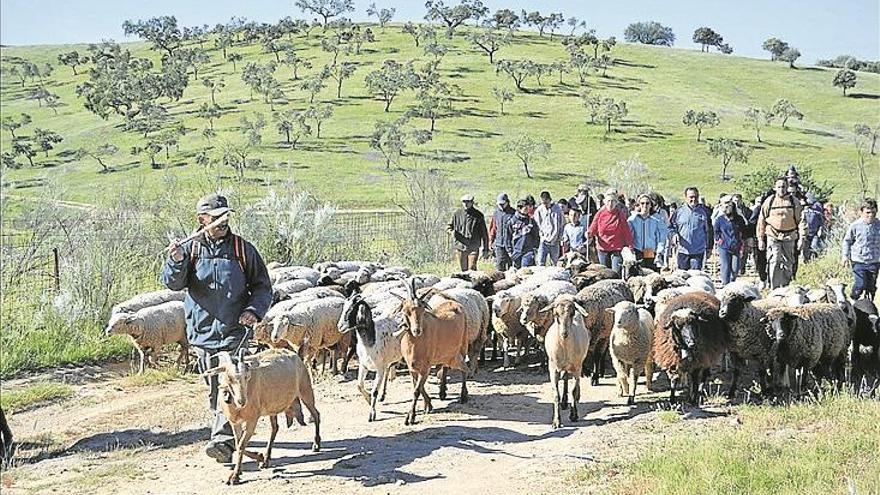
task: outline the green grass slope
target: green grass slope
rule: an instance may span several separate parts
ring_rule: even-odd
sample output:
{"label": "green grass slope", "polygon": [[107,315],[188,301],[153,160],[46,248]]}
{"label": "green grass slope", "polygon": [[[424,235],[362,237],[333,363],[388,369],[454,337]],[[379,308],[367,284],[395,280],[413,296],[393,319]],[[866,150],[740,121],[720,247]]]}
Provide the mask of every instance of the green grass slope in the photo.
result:
{"label": "green grass slope", "polygon": [[[548,189],[555,195],[569,195],[582,179],[603,180],[617,161],[636,156],[650,168],[656,188],[677,198],[683,185],[698,184],[710,195],[735,188],[719,179],[720,161],[706,154],[706,142],[696,143],[696,131],[681,124],[682,115],[688,108],[716,110],[722,125],[703,132],[704,139],[723,137],[747,140],[755,149],[748,165],[735,164],[730,171],[736,177],[769,163],[812,165],[817,177],[837,183],[836,198],[849,198],[858,191],[851,128],[860,121],[876,126],[880,112],[880,75],[858,72],[858,84],[846,98],[831,83],[835,71],[809,67],[789,69],[788,64],[686,50],[622,44],[611,50],[616,62],[605,77],[590,75],[587,86],[595,93],[625,100],[630,110],[625,122],[606,138],[601,125],[589,125],[576,74],[566,74],[561,85],[557,74],[543,76],[541,87],[530,77],[502,117],[491,94],[492,86],[515,89],[509,77],[496,75],[485,54],[475,49],[461,32],[454,40],[438,39],[452,47],[440,66],[443,77],[463,90],[450,115],[438,121],[434,139],[425,145],[410,147],[401,167],[426,166],[443,170],[460,189],[473,191],[481,204],[489,204],[502,189],[516,195]],[[199,75],[225,78],[226,88],[217,96],[225,114],[215,125],[219,135],[209,143],[200,132],[208,124],[197,116],[197,107],[211,97],[201,82],[191,80],[182,100],[167,104],[171,117],[191,129],[166,164],[164,152],[157,157],[165,170],[152,170],[146,158],[129,156],[128,149],[144,141],[137,133],[123,132],[118,115],[104,120],[85,110],[74,89],[89,76],[82,66],[78,77],[55,60],[58,53],[72,49],[86,52],[86,46],[4,47],[2,54],[56,65],[49,88],[64,102],[57,115],[25,97],[27,92],[12,77],[3,77],[0,98],[3,116],[29,113],[35,122],[17,133],[28,136],[37,127],[55,130],[65,139],[47,158],[40,152],[34,168],[26,166],[4,172],[4,184],[48,176],[64,184],[70,201],[100,202],[100,192],[135,184],[147,192],[158,191],[173,173],[180,183],[203,184],[203,190],[216,186],[217,171],[194,164],[194,154],[213,146],[215,155],[224,140],[240,141],[239,117],[263,112],[270,123],[263,133],[263,144],[253,155],[262,159],[261,167],[246,171],[250,186],[238,185],[231,169],[221,169],[222,185],[252,196],[266,185],[291,179],[321,199],[352,207],[381,207],[400,190],[399,175],[387,172],[381,156],[368,145],[375,121],[399,118],[415,102],[411,91],[400,96],[385,114],[382,102],[369,96],[363,78],[389,57],[401,61],[427,58],[396,25],[383,31],[376,29],[377,42],[365,46],[360,56],[339,56],[359,66],[337,100],[332,83],[318,98],[335,106],[335,116],[323,126],[321,140],[309,136],[292,151],[274,129],[268,105],[257,94],[252,101],[239,73],[245,62],[274,60],[273,54],[262,53],[259,45],[231,47],[246,57],[235,74],[231,64],[221,61],[220,50],[210,49],[212,63]],[[744,126],[743,111],[750,106],[768,107],[781,97],[791,100],[805,115],[804,121],[790,121],[784,130],[777,124],[762,130],[763,143],[756,143],[754,132]],[[559,40],[518,32],[513,43],[496,53],[496,60],[526,58],[546,62],[567,58]],[[533,179],[527,179],[516,157],[498,150],[503,142],[523,132],[546,138],[553,145],[548,159],[532,165]],[[118,145],[121,152],[108,160],[118,171],[102,174],[94,159],[75,160],[70,150],[107,141]],[[312,75],[333,57],[320,49],[320,30],[315,30],[309,39],[293,37],[300,54],[315,65],[299,75]],[[275,76],[281,81],[288,103],[276,105],[276,110],[308,107],[308,94],[296,87],[288,67],[280,66]],[[123,46],[158,63],[158,56],[144,43],[130,43]],[[8,150],[11,142],[9,132],[0,133],[0,149]],[[880,177],[880,161],[870,162],[869,177]],[[16,195],[38,194],[40,186],[15,190]],[[428,121],[414,118],[413,125],[427,129]]]}

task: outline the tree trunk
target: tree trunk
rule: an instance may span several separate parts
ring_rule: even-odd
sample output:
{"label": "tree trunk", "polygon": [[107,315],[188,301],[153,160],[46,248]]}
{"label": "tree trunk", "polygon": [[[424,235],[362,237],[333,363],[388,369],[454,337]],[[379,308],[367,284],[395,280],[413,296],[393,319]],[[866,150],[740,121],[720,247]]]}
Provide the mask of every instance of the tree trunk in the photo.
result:
{"label": "tree trunk", "polygon": [[[215,90],[212,89],[211,92],[211,97],[213,106],[214,105],[216,105],[215,96]],[[213,126],[212,127],[213,129]]]}
{"label": "tree trunk", "polygon": [[73,72],[76,77],[78,75],[75,64],[73,67],[72,65]]}
{"label": "tree trunk", "polygon": [[500,103],[501,110],[501,114],[503,117],[504,113],[504,105],[502,100]]}
{"label": "tree trunk", "polygon": [[274,54],[276,59],[276,63],[280,63],[279,52],[275,51]]}
{"label": "tree trunk", "polygon": [[433,134],[435,130],[435,124],[436,116],[432,115],[430,118],[431,123],[430,130],[431,134]]}
{"label": "tree trunk", "polygon": [[227,51],[225,46],[223,46],[222,49],[222,55],[224,60],[227,59]]}
{"label": "tree trunk", "polygon": [[316,138],[319,139],[321,138],[321,126],[322,122],[321,121],[317,121],[316,124]]}
{"label": "tree trunk", "polygon": [[155,161],[155,155],[151,155],[150,157],[151,163],[151,168],[156,169],[158,169],[157,165]]}
{"label": "tree trunk", "polygon": [[33,167],[34,167],[34,165],[32,157],[30,155],[26,155],[26,157],[28,161],[30,166]]}
{"label": "tree trunk", "polygon": [[762,140],[760,134],[760,130],[758,129],[756,129],[756,136],[757,140],[759,143],[763,141]]}
{"label": "tree trunk", "polygon": [[606,120],[606,134],[610,133],[611,129],[611,120],[609,119],[610,120]]}
{"label": "tree trunk", "polygon": [[494,59],[493,57],[494,53],[495,52],[491,51],[489,52],[488,52],[490,63],[490,64],[494,64]]}
{"label": "tree trunk", "polygon": [[701,133],[702,129],[698,127],[698,131],[697,142],[700,142],[701,140]]}
{"label": "tree trunk", "polygon": [[9,129],[12,136],[12,139],[15,140],[16,138],[14,131],[14,129]]}
{"label": "tree trunk", "polygon": [[341,93],[342,79],[339,79],[337,85],[337,98],[341,98]]}
{"label": "tree trunk", "polygon": [[789,117],[788,116],[784,116],[782,122],[782,128],[784,129],[786,128],[786,124]]}
{"label": "tree trunk", "polygon": [[170,162],[170,156],[169,151],[170,147],[166,145],[165,147],[166,161],[166,162]]}
{"label": "tree trunk", "polygon": [[101,159],[101,158],[96,156],[95,158],[101,166],[104,171],[107,171],[108,169],[108,168]]}
{"label": "tree trunk", "polygon": [[873,155],[875,154],[875,148],[877,140],[877,134],[874,134],[874,135],[872,139],[872,143],[870,151],[870,154]]}
{"label": "tree trunk", "polygon": [[290,131],[286,129],[285,130],[286,136],[286,140],[287,144],[289,144],[291,143],[290,138]]}
{"label": "tree trunk", "polygon": [[389,112],[389,108],[392,101],[392,99],[386,99],[386,104],[384,110],[385,112]]}
{"label": "tree trunk", "polygon": [[532,178],[532,177],[529,170],[528,163],[526,160],[522,160],[522,161],[527,178]]}

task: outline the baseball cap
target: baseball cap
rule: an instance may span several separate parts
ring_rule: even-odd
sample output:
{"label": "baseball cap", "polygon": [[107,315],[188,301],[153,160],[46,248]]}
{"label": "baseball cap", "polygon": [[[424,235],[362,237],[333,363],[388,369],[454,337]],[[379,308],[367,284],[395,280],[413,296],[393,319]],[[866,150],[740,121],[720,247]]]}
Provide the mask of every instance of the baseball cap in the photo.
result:
{"label": "baseball cap", "polygon": [[502,193],[497,196],[496,203],[499,204],[505,203],[509,202],[509,198],[507,194],[506,193]]}
{"label": "baseball cap", "polygon": [[197,202],[196,211],[197,214],[207,214],[216,217],[235,210],[229,208],[227,198],[218,194],[209,194],[204,196]]}
{"label": "baseball cap", "polygon": [[610,197],[616,198],[618,196],[618,192],[617,189],[613,188],[610,188],[606,189],[605,194],[604,194],[606,199]]}
{"label": "baseball cap", "polygon": [[473,202],[474,200],[474,196],[471,194],[466,194],[461,197],[461,201],[464,202]]}
{"label": "baseball cap", "polygon": [[577,186],[577,190],[585,192],[588,191],[588,187],[586,183],[582,183]]}

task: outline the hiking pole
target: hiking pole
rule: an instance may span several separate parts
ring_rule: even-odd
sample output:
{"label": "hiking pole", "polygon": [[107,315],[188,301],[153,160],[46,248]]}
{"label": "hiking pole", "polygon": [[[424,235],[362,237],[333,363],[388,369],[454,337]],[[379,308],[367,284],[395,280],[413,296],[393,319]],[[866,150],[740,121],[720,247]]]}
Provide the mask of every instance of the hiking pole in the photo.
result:
{"label": "hiking pole", "polygon": [[[184,239],[177,242],[180,246],[181,245],[193,239],[206,230],[217,226],[228,220],[229,212],[226,212],[216,219],[207,225],[197,230],[193,233]],[[165,247],[159,254],[167,253],[170,249],[170,247]]]}

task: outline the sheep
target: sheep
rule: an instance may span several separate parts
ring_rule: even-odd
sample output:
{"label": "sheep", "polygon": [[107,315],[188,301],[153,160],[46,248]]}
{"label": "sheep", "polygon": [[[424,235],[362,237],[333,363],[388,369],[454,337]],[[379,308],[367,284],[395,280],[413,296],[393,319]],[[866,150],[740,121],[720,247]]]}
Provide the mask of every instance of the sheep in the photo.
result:
{"label": "sheep", "polygon": [[457,278],[445,277],[442,278],[436,283],[432,285],[435,289],[443,291],[456,288],[462,288],[471,289],[474,287],[472,282]]}
{"label": "sheep", "polygon": [[669,301],[682,294],[690,293],[703,292],[696,288],[687,285],[679,287],[671,287],[660,291],[655,295],[645,300],[645,306],[655,317],[659,316],[664,310]]}
{"label": "sheep", "polygon": [[123,313],[134,313],[141,309],[173,301],[184,301],[187,291],[175,291],[167,289],[160,290],[139,294],[127,300],[114,305],[111,309],[111,315]]}
{"label": "sheep", "polygon": [[292,280],[301,279],[307,280],[312,283],[313,286],[317,284],[321,274],[316,270],[308,267],[300,266],[280,267],[269,274],[273,285]]}
{"label": "sheep", "polygon": [[[274,319],[271,337],[272,341],[278,341],[283,340],[293,346],[299,346],[301,355],[316,353],[322,349],[331,349],[341,342],[346,352],[350,341],[350,334],[343,338],[337,327],[338,322],[345,300],[341,296],[308,301],[297,305]],[[331,365],[331,374],[338,374],[337,361],[340,349],[334,349]]]}
{"label": "sheep", "polygon": [[528,285],[517,285],[509,289],[498,292],[492,299],[491,305],[492,311],[491,324],[497,335],[502,338],[503,360],[503,368],[509,368],[509,347],[511,342],[516,342],[517,350],[515,364],[519,364],[520,357],[522,353],[523,341],[528,334],[527,330],[520,320],[521,306],[521,296],[532,289]]}
{"label": "sheep", "polygon": [[837,278],[830,278],[825,285],[826,292],[829,292],[828,299],[828,303],[836,303],[845,314],[850,327],[851,332],[854,332],[856,321],[856,314],[852,304],[845,294],[845,284]]}
{"label": "sheep", "polygon": [[699,275],[693,275],[686,280],[686,285],[713,295],[716,293],[714,283],[710,277]]}
{"label": "sheep", "polygon": [[[289,428],[295,419],[301,425],[305,425],[300,404],[305,404],[314,422],[315,433],[312,451],[320,451],[320,414],[315,405],[315,399],[310,377],[302,361],[295,353],[282,349],[269,349],[253,356],[245,356],[242,348],[237,364],[233,364],[231,357],[228,352],[217,353],[220,360],[219,366],[205,371],[203,377],[219,375],[219,386],[227,398],[221,404],[221,408],[233,427],[237,457],[232,472],[226,482],[230,485],[237,484],[240,479],[243,458],[245,454],[259,463],[259,468],[269,468],[272,448],[279,428],[277,416],[284,412]],[[264,455],[246,450],[259,419],[264,416],[270,416],[271,431]]]}
{"label": "sheep", "polygon": [[[472,289],[451,289],[447,291],[439,291],[428,289],[434,295],[427,301],[430,307],[436,307],[450,300],[454,301],[460,304],[465,317],[465,321],[468,345],[468,359],[469,377],[473,377],[478,365],[478,356],[488,336],[487,331],[490,318],[490,311],[484,297],[478,292]],[[439,396],[441,400],[446,400],[447,384],[447,371],[444,367],[440,372],[440,391]]]}
{"label": "sheep", "polygon": [[585,323],[591,335],[590,346],[584,365],[584,372],[591,375],[591,386],[598,386],[599,380],[605,373],[605,358],[613,325],[613,318],[604,311],[622,301],[633,301],[633,294],[624,280],[603,280],[578,292],[576,296],[579,302],[589,315],[585,319]]}
{"label": "sheep", "polygon": [[[873,375],[874,381],[880,380],[880,319],[876,305],[870,299],[859,299],[853,303],[856,319],[852,343],[852,378],[856,387],[862,388],[862,382],[865,378]],[[866,384],[870,390],[874,386],[869,380]]]}
{"label": "sheep", "polygon": [[316,285],[308,279],[292,279],[272,285],[273,299],[276,302],[280,301],[290,295],[301,292],[307,289],[312,288]]}
{"label": "sheep", "polygon": [[413,397],[410,410],[405,419],[405,425],[415,424],[417,403],[420,396],[424,399],[426,414],[433,410],[430,398],[424,388],[431,366],[436,365],[457,369],[462,372],[462,388],[458,403],[464,403],[468,401],[467,378],[469,370],[466,360],[468,352],[468,341],[466,317],[463,306],[454,300],[447,300],[433,307],[429,305],[427,299],[433,292],[427,291],[420,295],[416,294],[415,283],[410,283],[408,297],[402,299],[397,313],[403,316],[404,325],[395,333],[401,336],[401,351],[413,381]]}
{"label": "sheep", "polygon": [[774,299],[779,301],[783,301],[785,305],[793,307],[802,305],[810,301],[807,298],[808,289],[802,286],[796,285],[790,285],[785,287],[781,287],[771,290],[766,299]]}
{"label": "sheep", "polygon": [[[591,333],[585,321],[588,316],[588,310],[583,307],[574,296],[566,294],[558,297],[541,311],[553,313],[553,322],[548,330],[544,340],[545,351],[548,357],[548,369],[554,397],[552,428],[560,428],[562,424],[560,411],[567,407],[568,396],[567,392],[569,377],[574,379],[569,420],[575,422],[579,420],[578,407],[580,396],[580,382],[581,368],[590,346]],[[560,398],[559,379],[563,378],[563,390]]]}
{"label": "sheep", "polygon": [[718,362],[729,346],[730,338],[727,323],[718,317],[720,303],[714,295],[702,291],[682,294],[669,301],[664,310],[655,320],[653,351],[654,360],[662,369],[666,370],[670,378],[670,402],[675,402],[675,390],[681,377],[689,386],[685,388],[686,401],[699,405],[701,384],[708,378],[708,370]]}
{"label": "sheep", "polygon": [[14,446],[14,440],[12,432],[9,426],[2,408],[0,406],[0,464],[6,465],[7,460],[11,458]]}
{"label": "sheep", "polygon": [[520,323],[526,327],[531,335],[541,341],[546,331],[553,322],[553,315],[548,312],[539,311],[548,306],[560,295],[564,294],[573,295],[577,293],[575,286],[570,282],[557,280],[547,282],[523,295],[520,300]]}
{"label": "sheep", "polygon": [[850,340],[848,324],[845,313],[835,304],[819,303],[810,303],[795,307],[783,306],[769,309],[763,322],[773,342],[771,351],[778,365],[794,368],[796,372],[797,394],[802,393],[803,377],[805,372],[812,372],[820,378],[824,377],[833,378],[842,381],[847,348]]}
{"label": "sheep", "polygon": [[328,297],[339,297],[341,293],[326,287],[313,287],[288,296],[283,300],[276,303],[270,307],[263,319],[253,326],[254,336],[255,340],[260,343],[273,346],[279,343],[271,341],[271,330],[273,326],[272,321],[279,315],[289,310],[298,304],[305,302]]}
{"label": "sheep", "polygon": [[768,393],[768,371],[773,366],[772,339],[764,330],[761,322],[771,308],[783,306],[785,301],[770,299],[760,299],[761,295],[757,287],[752,284],[737,281],[727,285],[720,293],[719,317],[728,324],[731,339],[730,346],[730,355],[732,363],[733,374],[727,396],[733,400],[736,393],[738,380],[745,360],[758,365],[758,376],[762,393]]}
{"label": "sheep", "polygon": [[600,265],[598,268],[593,268],[591,264],[587,269],[571,277],[572,283],[580,290],[596,283],[601,280],[619,279],[620,278],[619,274],[615,271]]}
{"label": "sheep", "polygon": [[[384,400],[389,375],[393,374],[393,367],[402,359],[400,337],[396,335],[399,325],[395,318],[386,314],[374,315],[373,310],[360,294],[353,294],[346,300],[337,326],[340,332],[344,334],[353,330],[357,333],[358,377],[358,389],[370,405],[369,422],[376,420],[376,406],[378,400]],[[368,371],[376,372],[371,393],[367,393],[364,383]]]}
{"label": "sheep", "polygon": [[158,305],[145,307],[132,313],[117,313],[112,315],[105,330],[105,336],[124,334],[129,335],[140,357],[139,373],[144,373],[146,355],[150,354],[154,365],[158,364],[158,359],[164,345],[172,343],[179,343],[179,350],[178,365],[183,364],[183,370],[189,366],[189,345],[186,333],[186,327],[184,303],[180,301],[169,301]]}
{"label": "sheep", "polygon": [[614,323],[611,333],[609,347],[613,363],[617,376],[618,391],[621,397],[628,396],[627,405],[634,405],[638,374],[644,368],[646,379],[646,388],[650,391],[652,387],[653,361],[651,353],[654,323],[652,317],[648,311],[637,307],[634,303],[627,301],[622,301],[605,310],[613,317]]}

